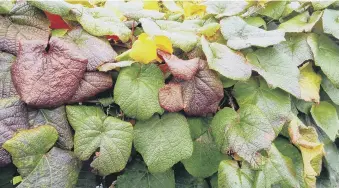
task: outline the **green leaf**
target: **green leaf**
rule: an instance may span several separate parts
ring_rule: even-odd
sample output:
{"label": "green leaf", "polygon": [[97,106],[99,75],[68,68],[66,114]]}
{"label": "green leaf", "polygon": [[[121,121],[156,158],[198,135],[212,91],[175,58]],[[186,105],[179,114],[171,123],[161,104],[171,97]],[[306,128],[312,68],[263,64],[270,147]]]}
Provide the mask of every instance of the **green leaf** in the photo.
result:
{"label": "green leaf", "polygon": [[253,46],[266,47],[272,45],[277,44],[285,40],[284,35],[286,34],[282,31],[278,30],[267,31],[248,24],[241,18],[236,16],[233,16],[222,19],[220,23],[221,27],[221,32],[223,36],[227,41],[228,46],[234,49],[242,49]]}
{"label": "green leaf", "polygon": [[255,168],[260,167],[263,163],[263,156],[259,152],[263,150],[268,150],[271,144],[275,137],[275,133],[273,128],[263,112],[257,107],[253,105],[244,105],[237,112],[230,108],[225,108],[219,111],[214,117],[211,124],[212,132],[216,142],[222,153],[234,152],[251,164]]}
{"label": "green leaf", "polygon": [[59,15],[62,17],[73,18],[70,20],[75,20],[74,16],[71,16],[70,13],[71,10],[79,7],[79,5],[75,5],[68,3],[65,1],[55,1],[49,2],[42,0],[37,0],[33,1],[28,1],[29,4],[36,7],[41,10],[46,11],[53,14]]}
{"label": "green leaf", "polygon": [[312,63],[309,62],[300,67],[300,76],[299,81],[301,93],[301,99],[311,102],[316,102],[318,103],[320,99],[319,92],[320,88],[321,80],[322,79],[320,75],[315,73],[312,67]]}
{"label": "green leaf", "polygon": [[15,4],[15,1],[13,0],[4,0],[6,1],[1,1],[0,4],[0,14],[8,14],[12,9]]}
{"label": "green leaf", "polygon": [[245,82],[239,82],[235,84],[234,89],[234,97],[236,98],[240,108],[246,105],[251,104],[257,106],[263,113],[269,121],[275,132],[277,136],[278,135],[289,116],[291,107],[290,96],[286,93],[279,89],[270,89],[266,83],[263,79],[257,79],[253,78]]}
{"label": "green leaf", "polygon": [[71,129],[66,116],[65,106],[60,106],[60,107],[52,109],[29,109],[28,116],[29,120],[29,124],[32,126],[49,125],[53,126],[57,131],[59,135],[59,137],[57,143],[62,149],[72,150],[73,146],[73,137]]}
{"label": "green leaf", "polygon": [[240,0],[236,1],[207,1],[205,2],[206,8],[206,12],[209,14],[213,14],[218,19],[227,16],[231,16],[236,15],[242,12],[247,8],[248,4],[248,2],[244,0]]}
{"label": "green leaf", "polygon": [[242,167],[239,167],[238,162],[233,160],[225,160],[220,163],[218,173],[218,187],[222,188],[226,188],[230,187],[235,188],[248,188],[252,187],[254,179],[254,171],[249,168],[249,166],[243,163]]}
{"label": "green leaf", "polygon": [[18,169],[18,171],[23,178],[25,178],[30,175],[30,174],[35,168],[47,152],[55,143],[58,138],[58,134],[55,128],[51,126],[47,125],[43,125],[36,128],[31,129],[27,130],[22,130],[17,133],[14,137],[7,141],[3,144],[3,148],[7,150],[12,156],[13,162]]}
{"label": "green leaf", "polygon": [[322,16],[322,12],[320,11],[316,11],[311,14],[313,15],[310,15],[308,11],[305,11],[305,12],[298,15],[290,19],[285,22],[281,23],[278,28],[286,32],[310,32],[315,25],[320,19]]}
{"label": "green leaf", "polygon": [[59,149],[60,148],[53,147],[47,154],[43,155],[41,159],[34,169],[22,182],[17,188],[50,187],[74,187],[77,181],[80,168],[81,164],[79,160],[76,158],[72,152]]}
{"label": "green leaf", "polygon": [[320,10],[325,8],[329,6],[335,2],[335,0],[327,0],[325,1],[314,1],[313,0],[312,5],[314,9],[315,10]]}
{"label": "green leaf", "polygon": [[306,114],[309,114],[310,111],[312,106],[314,103],[312,102],[307,102],[301,99],[297,99],[293,97],[293,102],[298,110]]}
{"label": "green leaf", "polygon": [[160,187],[165,188],[174,188],[175,186],[175,182],[173,170],[169,169],[166,171],[162,173],[150,173],[144,163],[136,160],[132,162],[126,167],[126,168],[124,173],[122,175],[118,176],[117,181],[116,188],[126,188],[137,187],[158,188]]}
{"label": "green leaf", "polygon": [[207,118],[209,117],[204,118],[200,117],[190,117],[188,118],[187,119],[189,125],[190,131],[190,132],[192,139],[195,140],[199,138],[202,135],[207,132],[210,126],[210,125],[212,118]]}
{"label": "green leaf", "polygon": [[197,178],[189,174],[187,171],[183,170],[176,170],[175,173],[175,188],[209,188],[208,184],[206,180],[202,178]]}
{"label": "green leaf", "polygon": [[326,9],[325,8],[324,13],[322,19],[324,33],[331,34],[338,39],[339,39],[339,26],[338,22],[339,12],[338,10]]}
{"label": "green leaf", "polygon": [[285,139],[277,139],[272,145],[270,150],[267,155],[269,155],[264,167],[263,167],[262,171],[258,171],[256,174],[254,187],[271,187],[275,185],[279,185],[282,187],[304,187],[303,176],[303,165],[301,156],[298,150]]}
{"label": "green leaf", "polygon": [[330,97],[331,101],[338,105],[339,105],[339,89],[335,86],[334,85],[321,71],[322,79],[321,85],[323,89],[327,94]]}
{"label": "green leaf", "polygon": [[273,47],[268,47],[270,48],[260,49],[254,52],[247,54],[246,58],[249,62],[249,63],[253,65],[253,70],[254,70],[264,77],[269,86],[274,87],[272,88],[278,87],[290,93],[300,99],[299,75],[299,71],[296,65],[292,62],[291,58],[288,53],[286,53],[277,48]]}
{"label": "green leaf", "polygon": [[289,2],[285,1],[270,1],[266,4],[265,4],[264,8],[257,12],[260,14],[274,19],[274,20],[278,20],[282,15],[285,9],[286,5]]}
{"label": "green leaf", "polygon": [[16,96],[17,94],[12,81],[10,70],[12,63],[15,61],[16,57],[8,53],[2,52],[0,52],[0,98],[4,98]]}
{"label": "green leaf", "polygon": [[339,46],[333,41],[328,37],[324,35],[322,35],[310,34],[307,40],[311,48],[314,55],[315,65],[320,66],[320,67],[323,72],[336,87],[339,87],[339,56],[337,52],[339,51]]}
{"label": "green leaf", "polygon": [[159,68],[154,64],[142,65],[138,63],[135,63],[130,67],[125,68],[120,71],[114,90],[114,101],[117,103],[127,116],[141,120],[145,120],[150,118],[155,113],[163,114],[163,109],[160,107],[158,99],[158,92],[160,88],[164,85],[164,79],[163,74]]}
{"label": "green leaf", "polygon": [[339,130],[339,122],[337,113],[335,107],[331,104],[325,101],[323,101],[319,103],[321,104],[316,104],[312,106],[311,113],[313,118],[318,126],[327,134],[330,139],[334,142]]}
{"label": "green leaf", "polygon": [[267,30],[267,26],[265,20],[263,18],[259,17],[246,17],[248,18],[244,18],[244,20],[247,24],[257,27],[262,27],[266,30]]}
{"label": "green leaf", "polygon": [[100,150],[98,155],[91,164],[92,167],[98,170],[100,174],[105,175],[121,171],[125,166],[130,155],[131,151],[133,136],[133,128],[131,124],[110,116],[103,116],[102,113],[92,114],[85,114],[92,111],[96,112],[100,110],[93,109],[98,107],[74,106],[66,106],[67,115],[70,123],[75,131],[74,142],[74,152],[77,157],[82,160],[88,160],[94,152],[96,152],[99,147]]}
{"label": "green leaf", "polygon": [[251,67],[246,63],[246,59],[245,58],[241,53],[237,53],[233,51],[226,46],[218,43],[210,43],[203,37],[201,37],[201,42],[203,50],[206,56],[209,67],[209,68],[214,70],[218,72],[222,75],[228,78],[236,80],[247,80],[251,75]]}
{"label": "green leaf", "polygon": [[170,113],[162,116],[161,119],[157,116],[154,116],[150,119],[146,121],[138,121],[135,126],[134,135],[134,145],[137,151],[142,155],[144,160],[147,165],[149,170],[153,173],[158,172],[164,172],[174,165],[176,163],[191,156],[193,151],[193,143],[190,136],[189,126],[185,117],[182,115],[175,113]]}

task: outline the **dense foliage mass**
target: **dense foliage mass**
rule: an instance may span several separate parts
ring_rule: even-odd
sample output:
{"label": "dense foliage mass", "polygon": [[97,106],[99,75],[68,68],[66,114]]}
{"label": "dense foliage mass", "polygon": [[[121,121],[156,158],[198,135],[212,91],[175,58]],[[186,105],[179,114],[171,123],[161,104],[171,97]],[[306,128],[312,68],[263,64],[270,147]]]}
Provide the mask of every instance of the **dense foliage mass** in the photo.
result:
{"label": "dense foliage mass", "polygon": [[92,188],[96,186],[124,188],[179,188],[200,187],[223,188],[282,187],[286,188],[339,187],[339,153],[337,140],[339,127],[339,3],[333,0],[308,2],[304,1],[189,1],[110,1],[100,0],[78,1],[69,0],[41,1],[6,0],[0,3],[0,187],[19,187]]}

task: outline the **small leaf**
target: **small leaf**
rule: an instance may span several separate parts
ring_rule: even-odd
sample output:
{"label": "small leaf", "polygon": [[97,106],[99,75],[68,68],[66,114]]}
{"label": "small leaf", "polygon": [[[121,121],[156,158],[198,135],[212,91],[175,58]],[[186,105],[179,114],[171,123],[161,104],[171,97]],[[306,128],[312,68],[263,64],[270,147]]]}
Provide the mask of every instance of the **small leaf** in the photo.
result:
{"label": "small leaf", "polygon": [[[92,154],[100,147],[100,155],[93,160],[90,167],[97,169],[102,176],[121,171],[125,166],[130,155],[132,145],[133,133],[133,128],[131,124],[123,121],[114,117],[106,116],[106,117],[102,115],[103,112],[87,114],[93,111],[99,111],[99,109],[93,109],[98,107],[74,106],[66,106],[67,115],[71,126],[75,129],[74,142],[74,152],[77,157],[82,160],[88,160]],[[84,113],[89,115],[85,116],[84,117]]]}
{"label": "small leaf", "polygon": [[330,139],[334,142],[339,130],[339,122],[337,113],[335,107],[331,104],[325,101],[323,101],[319,103],[321,104],[316,104],[312,106],[311,113],[313,118],[318,126],[327,134]]}
{"label": "small leaf", "polygon": [[263,163],[263,156],[258,152],[262,150],[267,150],[270,148],[271,144],[275,137],[275,133],[269,121],[262,112],[259,108],[253,105],[247,105],[240,108],[237,112],[230,108],[225,108],[217,112],[213,119],[211,124],[212,132],[216,142],[222,153],[234,152],[251,164],[251,166],[256,168],[260,167]]}
{"label": "small leaf", "polygon": [[159,102],[161,107],[170,112],[176,112],[181,110],[184,108],[184,104],[182,94],[182,88],[180,84],[178,83],[169,83],[171,84],[167,84],[161,88],[160,87],[159,94]]}
{"label": "small leaf", "polygon": [[80,82],[78,90],[76,91],[69,102],[70,103],[76,102],[80,102],[84,101],[89,98],[94,96],[101,92],[102,92],[112,87],[113,83],[111,75],[109,74],[104,73],[100,72],[86,72]]}
{"label": "small leaf", "polygon": [[186,118],[182,115],[175,113],[170,113],[162,116],[161,119],[157,116],[153,116],[152,118],[144,122],[138,121],[135,126],[134,135],[134,145],[136,149],[142,156],[149,169],[151,173],[164,172],[170,168],[176,163],[183,159],[187,159],[192,155],[193,149],[193,143],[190,136],[188,124]]}
{"label": "small leaf", "polygon": [[311,14],[313,15],[310,15],[308,11],[305,11],[305,12],[298,15],[290,19],[285,22],[281,23],[278,28],[286,32],[311,32],[311,31],[315,24],[319,21],[322,16],[322,12],[320,11],[316,11]]}
{"label": "small leaf", "polygon": [[18,169],[18,171],[23,178],[25,178],[31,174],[34,170],[47,151],[53,146],[58,138],[58,133],[54,127],[47,125],[43,125],[32,129],[19,131],[14,137],[4,143],[3,146],[12,156],[13,162]]}
{"label": "small leaf", "polygon": [[233,16],[222,19],[220,23],[221,27],[221,32],[223,36],[227,41],[227,46],[237,50],[246,48],[252,46],[266,47],[272,45],[277,44],[283,41],[286,41],[284,37],[285,33],[279,30],[275,30],[269,31],[264,30],[248,24],[242,19],[236,16]]}
{"label": "small leaf", "polygon": [[141,65],[135,62],[131,67],[127,67],[121,70],[118,77],[114,90],[114,101],[117,103],[127,116],[142,120],[149,119],[155,113],[163,114],[163,110],[160,106],[158,99],[158,92],[160,88],[164,85],[164,79],[163,75],[161,71],[155,64],[145,65]]}
{"label": "small leaf", "polygon": [[78,88],[87,65],[87,59],[85,59],[77,49],[77,47],[58,38],[52,37],[49,43],[49,49],[47,53],[45,49],[46,47],[44,43],[40,41],[26,41],[20,45],[17,60],[12,67],[12,79],[19,95],[24,102],[30,105],[38,107],[54,107],[62,105],[72,97]]}
{"label": "small leaf", "polygon": [[[176,185],[175,184],[174,174],[172,169],[170,169],[162,173],[150,173],[147,169],[146,165],[142,162],[138,161],[134,161],[127,165],[125,172],[117,178],[116,188],[125,188],[138,187],[159,188],[159,187],[166,188],[172,188]],[[131,181],[131,180],[135,180],[136,181]]]}
{"label": "small leaf", "polygon": [[249,165],[243,165],[241,169],[236,161],[232,160],[225,160],[220,162],[218,173],[218,187],[234,187],[238,188],[245,187],[252,187],[254,180],[254,171],[251,170],[248,166]]}
{"label": "small leaf", "polygon": [[301,93],[301,98],[306,101],[314,102],[318,103],[320,99],[319,93],[321,81],[321,77],[320,75],[315,73],[312,67],[312,65],[311,63],[307,63],[300,67],[300,76],[299,81]]}
{"label": "small leaf", "polygon": [[330,9],[325,9],[324,12],[322,19],[324,33],[331,34],[338,39],[339,38],[339,34],[338,30],[339,28],[338,19],[339,15],[339,11]]}
{"label": "small leaf", "polygon": [[239,53],[234,52],[226,46],[218,43],[208,43],[208,41],[203,37],[201,37],[201,40],[202,48],[204,52],[207,59],[208,65],[209,63],[209,68],[219,72],[219,73],[228,78],[236,80],[247,80],[251,75],[251,67],[247,64],[246,60],[243,55],[239,52]]}
{"label": "small leaf", "polygon": [[10,70],[13,62],[15,61],[16,57],[8,53],[2,52],[0,52],[0,98],[2,98],[13,97],[17,95],[17,93],[12,82],[12,80]]}

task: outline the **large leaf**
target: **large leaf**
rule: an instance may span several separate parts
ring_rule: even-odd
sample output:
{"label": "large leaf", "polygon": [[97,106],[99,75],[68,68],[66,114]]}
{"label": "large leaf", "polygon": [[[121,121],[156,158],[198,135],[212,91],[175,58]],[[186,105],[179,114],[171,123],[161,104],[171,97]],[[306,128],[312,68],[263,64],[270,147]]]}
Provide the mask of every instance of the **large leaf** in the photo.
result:
{"label": "large leaf", "polygon": [[275,137],[275,133],[273,128],[270,124],[269,120],[265,117],[264,113],[257,107],[253,105],[245,105],[240,108],[237,112],[230,108],[225,108],[219,111],[214,117],[211,124],[212,132],[216,142],[220,149],[222,153],[234,152],[247,161],[255,168],[260,167],[263,163],[263,156],[259,152],[263,150],[268,150],[270,147],[272,142]]}
{"label": "large leaf", "polygon": [[206,1],[205,5],[207,6],[206,11],[208,14],[212,14],[215,15],[216,18],[220,18],[226,16],[231,16],[236,15],[242,12],[247,8],[248,4],[248,2],[244,0],[241,0],[237,1]]}
{"label": "large leaf", "polygon": [[47,125],[43,125],[32,129],[19,131],[14,137],[4,143],[3,146],[12,156],[13,162],[18,169],[18,171],[22,177],[26,177],[30,175],[30,174],[35,168],[47,152],[55,143],[58,138],[58,133],[54,127]]}
{"label": "large leaf", "polygon": [[182,169],[183,170],[176,170],[175,173],[175,188],[209,188],[208,184],[206,180],[202,178],[197,178],[191,175],[186,171]]}
{"label": "large leaf", "polygon": [[291,60],[291,58],[288,53],[285,53],[277,48],[273,47],[268,47],[270,48],[260,49],[254,52],[247,54],[246,58],[253,66],[253,70],[257,71],[260,75],[264,77],[268,84],[274,88],[278,87],[290,93],[300,99],[299,76],[299,71],[297,67]]}
{"label": "large leaf", "polygon": [[71,103],[74,102],[81,102],[89,98],[94,96],[99,93],[104,91],[112,87],[112,78],[110,74],[108,74],[100,72],[86,72],[83,77],[79,84],[79,86],[77,90],[74,94],[69,102]]}
{"label": "large leaf", "polygon": [[316,104],[312,106],[311,112],[312,116],[316,123],[328,136],[332,141],[335,141],[335,139],[338,133],[339,129],[339,122],[337,113],[336,109],[333,105],[328,102],[324,101],[323,101],[319,103],[321,104]]}
{"label": "large leaf", "polygon": [[308,11],[305,11],[305,12],[298,15],[290,19],[285,22],[281,23],[278,28],[286,32],[310,32],[315,25],[320,19],[322,16],[322,12],[320,11],[313,12],[311,16]]}
{"label": "large leaf", "polygon": [[278,89],[270,89],[263,79],[258,79],[254,78],[244,82],[239,82],[235,84],[234,89],[234,95],[240,107],[244,106],[248,104],[252,104],[258,107],[264,114],[269,121],[274,130],[277,136],[280,131],[281,131],[282,127],[288,118],[290,113],[291,104],[289,95],[281,90],[277,88]]}
{"label": "large leaf", "polygon": [[59,135],[59,137],[57,143],[60,147],[64,149],[71,150],[73,147],[73,137],[71,129],[66,116],[65,106],[60,106],[60,107],[52,109],[34,109],[32,108],[28,110],[29,123],[31,126],[50,125],[54,127],[57,131]]}
{"label": "large leaf", "polygon": [[48,20],[42,11],[36,8],[29,5],[24,1],[20,2],[20,0],[12,9],[7,16],[0,16],[0,26],[1,24],[0,33],[0,50],[13,54],[17,54],[17,49],[20,40],[41,40],[43,44],[47,44],[49,37],[50,30],[48,25],[50,24]]}
{"label": "large leaf", "polygon": [[328,37],[324,35],[322,35],[310,34],[307,40],[309,44],[310,45],[314,55],[315,65],[320,66],[320,67],[323,72],[336,87],[339,87],[339,56],[338,54],[339,46],[333,41]]}
{"label": "large leaf", "polygon": [[301,93],[301,99],[306,100],[304,101],[316,102],[318,103],[320,99],[319,93],[321,81],[321,77],[320,75],[315,73],[312,67],[312,63],[309,63],[309,62],[300,67],[300,77],[299,81]]}
{"label": "large leaf", "polygon": [[159,104],[158,97],[158,92],[160,88],[164,85],[164,79],[163,75],[161,71],[156,65],[152,64],[146,65],[142,65],[138,63],[134,63],[131,67],[128,67],[121,70],[114,88],[114,100],[121,108],[127,116],[142,120],[149,119],[155,113],[163,114],[163,111]]}
{"label": "large leaf", "polygon": [[95,71],[99,65],[103,64],[107,62],[113,61],[117,54],[116,53],[112,48],[109,43],[107,39],[103,38],[96,37],[89,34],[80,27],[78,27],[66,33],[66,34],[63,38],[68,41],[70,42],[74,42],[78,47],[84,56],[88,59],[87,70],[90,71]]}
{"label": "large leaf", "polygon": [[146,121],[138,121],[135,126],[134,135],[134,145],[137,151],[142,155],[144,160],[148,167],[151,172],[165,172],[176,163],[183,159],[187,159],[192,155],[193,149],[193,143],[190,136],[189,126],[185,117],[182,115],[175,113],[170,113],[162,116],[161,119],[157,116],[154,116],[150,119]]}
{"label": "large leaf", "polygon": [[19,46],[19,51],[16,62],[12,67],[12,79],[18,93],[23,101],[30,105],[40,107],[56,107],[68,101],[74,94],[78,88],[87,65],[87,59],[84,58],[78,50],[76,46],[70,43],[67,43],[56,37],[51,37],[49,44],[49,51],[44,50],[46,47],[44,43],[40,41],[26,41]]}
{"label": "large leaf", "polygon": [[337,23],[337,19],[339,15],[339,11],[330,9],[325,9],[324,14],[322,18],[323,27],[324,33],[331,34],[338,39],[339,38],[339,34],[338,30],[339,28],[339,24]]}
{"label": "large leaf", "polygon": [[218,43],[208,43],[208,41],[203,37],[201,37],[201,40],[202,48],[205,54],[210,69],[212,69],[218,72],[224,76],[231,79],[238,80],[244,80],[248,79],[251,75],[251,68],[247,63],[245,57],[239,52],[235,52],[230,49],[226,46]]}
{"label": "large leaf", "polygon": [[221,27],[221,32],[223,36],[227,41],[228,46],[234,49],[243,49],[252,46],[266,47],[272,45],[277,44],[285,40],[284,35],[286,34],[282,31],[278,30],[267,31],[248,24],[241,18],[236,16],[226,18],[222,19],[220,23]]}
{"label": "large leaf", "polygon": [[134,161],[128,165],[123,175],[118,176],[116,187],[117,188],[126,188],[137,187],[158,188],[160,187],[165,188],[174,188],[175,184],[174,175],[173,170],[170,169],[162,173],[150,173],[147,169],[146,165],[142,162],[138,161]]}
{"label": "large leaf", "polygon": [[218,187],[225,188],[231,187],[234,188],[248,188],[252,187],[254,179],[254,172],[256,171],[251,170],[248,165],[244,164],[243,164],[241,168],[239,166],[237,161],[231,160],[225,160],[220,163],[218,173]]}
{"label": "large leaf", "polygon": [[327,94],[330,97],[331,101],[338,105],[339,105],[339,89],[335,86],[334,85],[323,73],[321,73],[322,77],[322,80],[321,85],[323,89]]}
{"label": "large leaf", "polygon": [[18,99],[20,98],[14,97],[10,98],[6,98],[0,99],[0,167],[4,166],[10,163],[11,162],[10,155],[5,151],[3,147],[3,143],[4,143],[14,135],[17,130],[26,129],[28,128],[27,114],[27,110],[25,104]]}
{"label": "large leaf", "polygon": [[133,128],[131,124],[123,121],[114,117],[104,116],[101,114],[104,112],[92,113],[91,112],[101,111],[99,107],[73,106],[66,106],[67,118],[75,131],[74,142],[74,152],[77,157],[82,160],[88,160],[94,152],[96,152],[99,147],[100,151],[97,158],[95,158],[91,164],[92,167],[98,170],[101,175],[107,175],[112,173],[121,171],[125,167],[131,151],[133,135]]}
{"label": "large leaf", "polygon": [[11,77],[10,70],[11,67],[13,62],[15,61],[16,57],[10,54],[4,52],[0,52],[0,98],[4,98],[11,97],[17,95],[16,91],[13,85]]}
{"label": "large leaf", "polygon": [[35,168],[22,182],[18,187],[19,188],[35,187],[38,188],[49,187],[53,188],[66,187],[74,187],[77,181],[80,168],[81,164],[79,160],[76,158],[72,152],[59,149],[60,148],[53,147],[48,153],[42,156],[41,160],[37,164]]}

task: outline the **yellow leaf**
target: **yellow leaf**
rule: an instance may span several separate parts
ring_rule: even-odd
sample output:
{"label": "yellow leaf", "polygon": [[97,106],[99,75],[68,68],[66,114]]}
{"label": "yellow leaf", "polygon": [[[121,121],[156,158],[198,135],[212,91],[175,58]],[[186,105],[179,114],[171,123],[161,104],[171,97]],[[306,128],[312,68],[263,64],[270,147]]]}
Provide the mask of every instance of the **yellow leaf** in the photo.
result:
{"label": "yellow leaf", "polygon": [[306,101],[313,102],[319,102],[320,100],[319,92],[320,88],[321,81],[322,79],[320,75],[315,73],[310,62],[309,62],[305,64],[300,68],[300,74],[299,83],[301,91],[301,98]]}
{"label": "yellow leaf", "polygon": [[93,5],[87,0],[64,0],[67,2],[73,4],[80,4],[86,7],[93,7]]}
{"label": "yellow leaf", "polygon": [[194,16],[196,15],[201,17],[204,16],[204,15],[206,11],[206,6],[204,5],[195,4],[190,2],[185,2],[187,1],[183,2],[183,6],[185,18],[192,17],[190,16]]}
{"label": "yellow leaf", "polygon": [[152,0],[154,1],[146,0],[144,1],[144,5],[143,8],[149,10],[154,10],[159,11],[160,9],[158,1],[156,1]]}
{"label": "yellow leaf", "polygon": [[134,42],[131,50],[129,54],[132,59],[141,63],[147,64],[156,59],[157,58],[157,54],[156,50],[157,48],[155,43],[152,39],[151,37],[144,33],[142,33],[139,37],[137,41]]}
{"label": "yellow leaf", "polygon": [[172,44],[168,37],[164,36],[156,36],[155,35],[154,40],[156,44],[157,48],[163,51],[167,52],[171,54],[173,53],[173,49]]}

